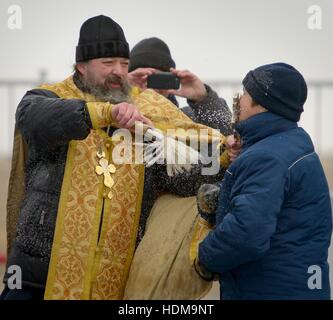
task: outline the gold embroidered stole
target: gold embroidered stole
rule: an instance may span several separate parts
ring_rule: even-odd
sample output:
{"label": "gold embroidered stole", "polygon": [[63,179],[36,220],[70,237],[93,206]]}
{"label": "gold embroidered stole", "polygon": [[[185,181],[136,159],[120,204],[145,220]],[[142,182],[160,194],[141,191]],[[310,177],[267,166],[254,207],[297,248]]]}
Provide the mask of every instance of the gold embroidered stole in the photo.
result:
{"label": "gold embroidered stole", "polygon": [[[144,165],[127,164],[123,165],[115,165],[116,171],[112,176],[115,182],[112,188],[112,197],[111,201],[106,195],[106,189],[103,183],[103,177],[96,174],[95,168],[99,161],[96,155],[99,146],[107,136],[103,130],[93,130],[84,141],[70,141],[58,210],[57,220],[50,264],[45,295],[45,299],[121,299],[134,252],[140,212],[144,178]],[[45,85],[41,88],[53,91],[61,98],[69,99],[73,98],[82,99],[86,101],[94,101],[94,97],[80,91],[70,78],[61,83],[53,86]],[[105,150],[107,159],[112,163],[111,154],[116,142],[109,139],[109,148]]]}

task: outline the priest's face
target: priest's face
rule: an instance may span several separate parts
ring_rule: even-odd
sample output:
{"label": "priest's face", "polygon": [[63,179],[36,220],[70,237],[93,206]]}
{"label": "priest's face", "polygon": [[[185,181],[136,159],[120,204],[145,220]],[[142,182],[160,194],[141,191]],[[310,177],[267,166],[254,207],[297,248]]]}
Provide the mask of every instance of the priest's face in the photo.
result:
{"label": "priest's face", "polygon": [[90,89],[91,93],[95,95],[103,100],[107,101],[112,100],[109,102],[116,103],[123,102],[128,100],[130,89],[127,78],[128,70],[128,59],[124,58],[110,57],[112,58],[103,58],[93,59],[83,63],[78,63],[77,67],[81,74],[85,85]]}

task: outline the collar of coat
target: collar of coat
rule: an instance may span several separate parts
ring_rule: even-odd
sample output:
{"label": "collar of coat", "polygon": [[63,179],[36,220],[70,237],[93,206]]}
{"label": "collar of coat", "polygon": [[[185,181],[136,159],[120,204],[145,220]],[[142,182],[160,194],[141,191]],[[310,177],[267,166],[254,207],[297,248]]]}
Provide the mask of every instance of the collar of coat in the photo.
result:
{"label": "collar of coat", "polygon": [[284,118],[276,114],[272,113],[268,111],[268,112],[259,113],[245,120],[240,122],[236,127],[237,132],[239,133],[242,138],[243,144],[243,150],[249,147],[259,141],[269,136],[293,129],[298,127],[297,123]]}

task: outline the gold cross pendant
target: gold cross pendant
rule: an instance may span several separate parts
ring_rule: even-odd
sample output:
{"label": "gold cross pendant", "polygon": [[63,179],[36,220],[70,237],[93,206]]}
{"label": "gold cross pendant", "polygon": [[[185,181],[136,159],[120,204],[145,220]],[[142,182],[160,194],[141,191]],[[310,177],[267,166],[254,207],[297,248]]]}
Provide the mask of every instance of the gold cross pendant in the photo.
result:
{"label": "gold cross pendant", "polygon": [[[101,158],[99,161],[100,166],[96,166],[95,170],[98,175],[104,175],[104,184],[106,187],[111,189],[114,184],[114,181],[111,176],[111,173],[115,173],[116,172],[116,168],[113,164],[109,164],[107,160],[105,158]],[[111,190],[108,195],[108,196],[111,200],[112,195]]]}

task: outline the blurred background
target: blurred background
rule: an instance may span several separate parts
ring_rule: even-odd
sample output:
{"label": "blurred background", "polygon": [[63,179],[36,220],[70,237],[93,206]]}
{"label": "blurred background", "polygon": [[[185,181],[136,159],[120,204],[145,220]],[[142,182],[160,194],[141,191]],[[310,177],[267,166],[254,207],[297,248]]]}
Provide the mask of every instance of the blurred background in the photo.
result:
{"label": "blurred background", "polygon": [[[48,0],[0,0],[0,37],[1,41],[0,62],[0,239],[0,278],[4,272],[5,246],[5,210],[16,106],[26,91],[44,82],[54,82],[62,80],[71,74],[74,61],[80,26],[87,18],[101,14],[110,16],[122,26],[131,48],[139,41],[148,37],[156,36],[164,40],[169,46],[178,69],[189,69],[214,88],[231,105],[233,93],[241,88],[241,81],[249,70],[263,64],[282,61],[292,64],[303,74],[309,85],[309,95],[300,124],[311,136],[322,161],[331,190],[333,190],[333,110],[331,102],[333,98],[333,18],[333,0],[278,0],[207,0],[203,1],[177,0],[150,0],[132,1],[98,0],[91,1],[65,0],[52,1]],[[209,298],[219,298],[214,290]],[[181,105],[185,105],[185,101],[181,101]]]}

